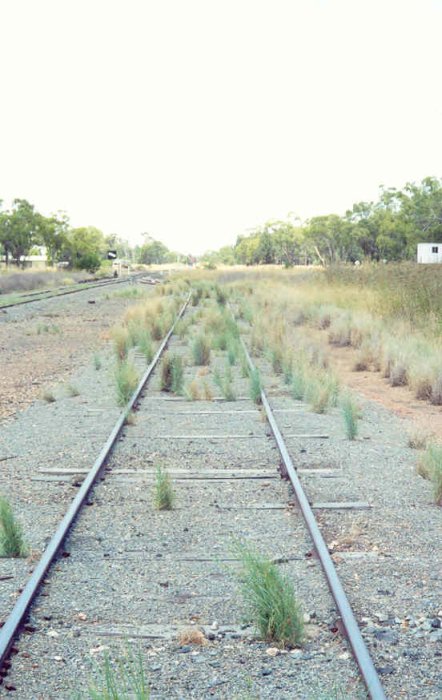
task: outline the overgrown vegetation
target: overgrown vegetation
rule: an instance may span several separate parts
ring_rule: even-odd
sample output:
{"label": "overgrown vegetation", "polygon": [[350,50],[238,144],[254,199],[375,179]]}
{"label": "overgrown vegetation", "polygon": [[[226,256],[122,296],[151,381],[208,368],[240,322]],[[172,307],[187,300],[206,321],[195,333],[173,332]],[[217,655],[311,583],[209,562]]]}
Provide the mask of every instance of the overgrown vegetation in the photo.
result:
{"label": "overgrown vegetation", "polygon": [[209,339],[202,333],[199,333],[194,339],[191,345],[192,356],[194,364],[198,366],[209,365],[210,363],[211,351]]}
{"label": "overgrown vegetation", "polygon": [[303,615],[290,580],[280,572],[276,565],[243,543],[237,543],[234,548],[241,561],[242,568],[241,572],[242,590],[251,620],[254,624],[262,638],[283,647],[293,647],[302,644],[304,637]]}
{"label": "overgrown vegetation", "polygon": [[4,497],[0,497],[0,557],[9,557],[13,558],[24,557],[27,555],[27,548],[24,541],[21,528],[14,516],[10,504]]}

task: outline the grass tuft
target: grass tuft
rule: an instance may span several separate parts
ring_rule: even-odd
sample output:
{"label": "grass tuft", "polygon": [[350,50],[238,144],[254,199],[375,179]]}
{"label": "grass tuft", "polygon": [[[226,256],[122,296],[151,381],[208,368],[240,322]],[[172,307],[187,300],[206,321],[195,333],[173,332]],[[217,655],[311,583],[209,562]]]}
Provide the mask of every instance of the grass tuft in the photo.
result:
{"label": "grass tuft", "polygon": [[10,557],[14,558],[25,557],[27,554],[27,549],[23,539],[21,528],[15,519],[9,502],[4,498],[0,496],[0,557]]}
{"label": "grass tuft", "polygon": [[102,364],[101,358],[98,353],[95,353],[93,357],[93,365],[96,371],[101,370]]}
{"label": "grass tuft", "polygon": [[127,403],[138,385],[139,378],[137,370],[133,364],[127,360],[118,363],[115,372],[115,376],[118,405],[123,406]]}
{"label": "grass tuft", "polygon": [[95,664],[95,675],[98,679],[92,682],[86,694],[76,694],[76,700],[149,700],[150,696],[140,651],[136,657],[129,648],[122,659],[113,660],[106,653],[102,664]]}
{"label": "grass tuft", "polygon": [[353,398],[349,394],[345,394],[341,400],[341,409],[344,422],[345,430],[348,440],[354,440],[358,433],[358,429],[359,409]]}
{"label": "grass tuft", "polygon": [[432,444],[428,446],[425,452],[421,457],[418,463],[417,470],[420,475],[432,481],[434,489],[435,504],[442,505],[442,446]]}
{"label": "grass tuft", "polygon": [[169,474],[159,466],[158,466],[156,471],[154,493],[154,502],[156,510],[172,510],[175,499],[175,496]]}
{"label": "grass tuft", "polygon": [[241,574],[243,595],[249,610],[250,615],[260,634],[265,640],[279,645],[293,647],[301,644],[304,636],[303,625],[303,616],[299,602],[296,598],[292,583],[280,571],[276,565],[242,543],[238,543],[235,548],[240,558],[242,566]]}
{"label": "grass tuft", "polygon": [[67,394],[71,397],[76,397],[80,395],[80,390],[76,386],[72,384],[68,384],[66,388]]}
{"label": "grass tuft", "polygon": [[260,376],[259,372],[256,368],[250,371],[250,396],[253,402],[259,406],[262,402],[261,393],[262,389]]}
{"label": "grass tuft", "polygon": [[41,395],[42,400],[47,401],[45,402],[51,403],[56,401],[56,398],[54,394],[51,390],[47,389],[44,389]]}
{"label": "grass tuft", "polygon": [[161,391],[170,392],[181,395],[183,392],[183,383],[184,373],[183,362],[181,356],[174,354],[172,355],[168,353],[163,358],[160,383]]}
{"label": "grass tuft", "polygon": [[191,348],[193,360],[195,365],[199,366],[208,365],[210,364],[210,358],[211,354],[210,343],[207,337],[203,334],[199,334],[193,341]]}

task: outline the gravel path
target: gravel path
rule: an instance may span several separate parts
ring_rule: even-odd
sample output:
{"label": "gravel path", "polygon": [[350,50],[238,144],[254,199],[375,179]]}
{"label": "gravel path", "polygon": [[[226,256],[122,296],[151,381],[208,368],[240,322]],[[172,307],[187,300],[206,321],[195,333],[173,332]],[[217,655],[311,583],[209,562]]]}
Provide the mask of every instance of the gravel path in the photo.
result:
{"label": "gravel path", "polygon": [[[101,659],[106,649],[117,652],[130,640],[143,657],[153,698],[329,698],[334,686],[351,698],[365,697],[345,641],[334,632],[336,613],[318,564],[308,556],[312,544],[293,505],[288,486],[277,477],[278,454],[259,410],[247,399],[232,402],[171,400],[160,393],[156,374],[137,413],[136,424],[128,426],[107,467],[106,480],[100,483],[65,546],[67,552],[50,574],[30,617],[33,633],[21,637],[7,682],[17,698],[69,698],[87,686],[92,660]],[[312,504],[360,501],[370,508],[343,509],[315,508],[325,536],[390,698],[442,698],[441,653],[440,555],[437,546],[442,511],[431,504],[431,486],[413,473],[416,453],[406,447],[401,422],[379,406],[364,401],[360,437],[352,443],[345,439],[339,411],[324,415],[311,414],[304,405],[292,400],[264,361],[259,366],[279,422]],[[117,415],[106,366],[99,373],[88,366],[71,380],[82,389],[79,397],[65,397],[51,405],[39,402],[6,425],[9,452],[21,450],[19,460],[1,462],[7,471],[11,500],[18,506],[31,547],[38,551],[70,501],[84,470],[91,464]],[[244,605],[239,594],[238,568],[232,542],[241,537],[275,560],[292,579],[307,617],[307,640],[303,648],[281,653],[269,650],[246,622]],[[152,506],[153,469],[160,464],[170,470],[177,495],[176,509],[158,513]],[[0,560],[0,574],[14,577],[1,583],[0,617],[10,606],[31,562]],[[178,641],[181,631],[187,627],[201,628],[209,643],[199,646]],[[234,367],[236,396],[247,397],[248,383]],[[189,358],[188,348],[175,337],[171,348]],[[188,366],[185,378],[192,380],[198,368]],[[329,438],[298,438],[299,434],[321,434]],[[213,364],[225,363],[220,352]],[[0,697],[11,695],[0,685]],[[80,473],[60,473],[67,467]]]}

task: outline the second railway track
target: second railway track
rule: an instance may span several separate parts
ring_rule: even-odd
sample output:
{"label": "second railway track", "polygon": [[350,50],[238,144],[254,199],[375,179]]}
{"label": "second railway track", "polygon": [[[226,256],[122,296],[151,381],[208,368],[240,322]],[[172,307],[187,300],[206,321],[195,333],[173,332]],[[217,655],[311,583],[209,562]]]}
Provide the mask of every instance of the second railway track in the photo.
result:
{"label": "second railway track", "polygon": [[[337,612],[315,559],[311,557],[312,543],[286,484],[278,476],[279,454],[260,409],[248,397],[249,383],[236,364],[232,369],[236,401],[205,397],[191,402],[160,391],[158,370],[140,400],[134,425],[126,425],[106,466],[105,481],[99,482],[63,547],[63,554],[43,584],[3,686],[16,689],[15,698],[69,698],[86,687],[90,661],[131,641],[141,648],[152,698],[294,698],[339,697],[341,691],[353,698],[365,696],[345,639],[338,633]],[[305,406],[292,400],[277,377],[269,380],[270,400],[292,455],[296,453],[314,510],[321,513],[359,514],[371,506],[362,490],[345,475],[336,463],[324,459],[327,441],[341,440],[335,417],[310,414]],[[251,626],[244,622],[244,607],[238,592],[238,562],[232,544],[240,538],[274,560],[292,580],[306,613],[307,637],[303,649],[268,653],[270,645],[260,642]],[[60,485],[83,480],[87,465],[67,469],[53,462],[40,466],[37,483],[56,493]],[[156,466],[168,469],[177,495],[176,509],[166,512],[156,511],[151,500]],[[365,552],[341,550],[348,580],[365,564]],[[189,628],[201,629],[208,643],[200,647],[181,637]],[[189,360],[189,344],[174,335],[169,349]],[[206,368],[187,368],[188,379],[206,385]],[[225,375],[226,353],[219,351],[212,360],[212,370]],[[391,697],[403,697],[393,681]],[[361,618],[364,603],[354,598]],[[380,684],[371,696],[383,697]],[[85,439],[92,434],[81,430],[77,438]],[[430,688],[425,698],[439,697]]]}

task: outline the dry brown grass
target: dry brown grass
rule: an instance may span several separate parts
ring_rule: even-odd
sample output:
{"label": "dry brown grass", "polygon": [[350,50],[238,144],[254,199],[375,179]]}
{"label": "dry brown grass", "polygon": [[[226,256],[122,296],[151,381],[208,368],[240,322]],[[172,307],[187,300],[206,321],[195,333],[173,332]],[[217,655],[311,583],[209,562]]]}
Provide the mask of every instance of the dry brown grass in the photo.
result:
{"label": "dry brown grass", "polygon": [[178,642],[180,646],[191,645],[204,646],[208,644],[208,641],[204,634],[202,630],[196,627],[187,627],[181,631],[178,638]]}

